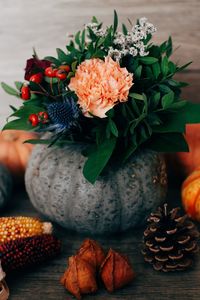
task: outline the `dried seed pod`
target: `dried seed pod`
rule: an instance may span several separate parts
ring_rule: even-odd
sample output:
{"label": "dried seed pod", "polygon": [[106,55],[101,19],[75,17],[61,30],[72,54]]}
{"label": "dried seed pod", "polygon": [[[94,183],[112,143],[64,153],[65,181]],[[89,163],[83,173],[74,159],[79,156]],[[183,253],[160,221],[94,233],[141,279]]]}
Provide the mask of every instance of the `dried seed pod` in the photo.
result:
{"label": "dried seed pod", "polygon": [[105,254],[101,246],[95,241],[90,239],[86,239],[81,246],[78,252],[78,254],[81,258],[85,260],[94,266],[96,269],[100,267],[105,258]]}
{"label": "dried seed pod", "polygon": [[48,222],[43,222],[36,218],[19,216],[20,217],[4,217],[0,218],[0,244],[3,243],[20,238],[30,237],[35,235],[46,234],[51,234],[52,232],[52,224]]}
{"label": "dried seed pod", "polygon": [[5,281],[5,277],[6,275],[3,270],[1,264],[1,260],[0,262],[0,300],[7,300],[9,297],[9,290],[7,285]]}
{"label": "dried seed pod", "polygon": [[128,284],[134,279],[135,275],[135,274],[127,258],[121,254],[111,249],[110,249],[106,258],[101,266],[100,271],[100,275],[103,281],[106,288],[109,292],[112,292],[123,287],[124,286]]}
{"label": "dried seed pod", "polygon": [[37,264],[56,256],[60,253],[61,249],[61,242],[56,238],[52,235],[46,234],[45,235],[33,236],[35,237],[22,238],[12,241],[7,242],[0,245],[0,258],[3,268],[6,272],[27,267],[33,265]]}
{"label": "dried seed pod", "polygon": [[7,300],[9,297],[9,290],[7,285],[5,281],[4,280],[0,282],[0,300]]}
{"label": "dried seed pod", "polygon": [[61,282],[70,293],[74,295],[77,299],[81,299],[81,294],[86,294],[93,293],[97,291],[96,274],[95,269],[92,265],[85,260],[76,255],[69,258],[69,265],[61,279]]}

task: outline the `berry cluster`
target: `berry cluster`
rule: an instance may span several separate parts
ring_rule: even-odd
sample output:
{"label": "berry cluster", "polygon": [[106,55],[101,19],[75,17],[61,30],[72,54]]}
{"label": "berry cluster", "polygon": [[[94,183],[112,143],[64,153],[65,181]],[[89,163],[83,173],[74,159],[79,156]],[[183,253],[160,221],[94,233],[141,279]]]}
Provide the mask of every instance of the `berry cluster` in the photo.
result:
{"label": "berry cluster", "polygon": [[31,114],[29,117],[29,121],[30,121],[32,126],[35,127],[41,122],[43,124],[47,123],[49,119],[48,113],[46,112],[40,112],[37,114]]}
{"label": "berry cluster", "polygon": [[70,67],[67,65],[62,65],[57,69],[58,68],[53,68],[52,66],[45,69],[45,76],[52,78],[54,77],[55,79],[55,77],[60,80],[65,80],[67,79],[67,75],[70,71]]}
{"label": "berry cluster", "polygon": [[[45,76],[51,78],[56,78],[59,80],[63,81],[67,79],[67,76],[70,71],[70,66],[68,65],[62,65],[58,67],[60,68],[55,68],[52,63],[52,65],[50,66],[45,68],[43,74],[42,72],[38,72],[34,74],[29,78],[29,82],[33,82],[39,85],[41,84]],[[42,111],[37,114],[31,114],[28,119],[32,126],[35,127],[40,123],[44,124],[48,122],[49,118],[48,113],[43,111]],[[21,89],[21,98],[25,101],[29,100],[31,97],[31,92],[33,93],[28,83],[24,83]]]}

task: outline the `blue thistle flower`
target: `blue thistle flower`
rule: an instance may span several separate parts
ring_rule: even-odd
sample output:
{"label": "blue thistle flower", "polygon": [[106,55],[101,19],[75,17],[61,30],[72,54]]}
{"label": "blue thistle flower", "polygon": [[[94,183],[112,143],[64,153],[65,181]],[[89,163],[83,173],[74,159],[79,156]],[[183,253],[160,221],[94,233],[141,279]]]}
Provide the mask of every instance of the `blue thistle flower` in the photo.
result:
{"label": "blue thistle flower", "polygon": [[49,117],[50,120],[53,124],[49,126],[49,130],[55,130],[57,133],[68,130],[73,126],[76,125],[76,122],[79,116],[79,109],[73,98],[64,98],[66,99],[62,102],[55,102],[49,105],[48,104],[47,110]]}

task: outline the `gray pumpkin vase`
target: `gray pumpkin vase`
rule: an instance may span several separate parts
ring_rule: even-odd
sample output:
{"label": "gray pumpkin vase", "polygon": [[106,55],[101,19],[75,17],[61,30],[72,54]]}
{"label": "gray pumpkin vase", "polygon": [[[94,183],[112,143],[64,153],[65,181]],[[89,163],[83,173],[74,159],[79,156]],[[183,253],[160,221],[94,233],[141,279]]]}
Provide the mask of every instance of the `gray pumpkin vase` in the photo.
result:
{"label": "gray pumpkin vase", "polygon": [[148,214],[160,204],[165,199],[167,182],[166,181],[165,163],[162,156],[154,152],[145,150],[140,152],[132,157],[127,164],[116,171],[109,169],[105,176],[103,176],[93,185],[88,182],[83,176],[82,171],[85,158],[81,154],[82,146],[68,146],[62,149],[54,147],[48,148],[44,145],[37,145],[34,149],[30,160],[28,166],[25,177],[26,188],[31,201],[34,206],[39,212],[68,229],[74,230],[78,232],[92,235],[97,234],[112,233],[124,231],[142,225]]}
{"label": "gray pumpkin vase", "polygon": [[4,207],[7,203],[11,195],[12,189],[12,183],[13,183],[11,174],[10,173],[7,168],[2,165],[0,165],[0,212],[3,206]]}

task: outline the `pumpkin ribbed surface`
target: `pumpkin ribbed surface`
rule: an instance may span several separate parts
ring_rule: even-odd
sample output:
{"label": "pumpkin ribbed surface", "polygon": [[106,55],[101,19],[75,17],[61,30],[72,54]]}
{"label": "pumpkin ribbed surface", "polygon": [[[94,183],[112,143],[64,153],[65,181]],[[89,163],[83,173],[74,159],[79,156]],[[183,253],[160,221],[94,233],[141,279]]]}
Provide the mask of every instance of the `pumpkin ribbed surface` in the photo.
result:
{"label": "pumpkin ribbed surface", "polygon": [[100,177],[93,185],[86,181],[82,173],[83,165],[86,158],[81,155],[82,145],[71,145],[64,148],[48,148],[44,145],[39,145],[34,148],[27,170],[25,178],[27,191],[34,206],[42,213],[66,228],[89,234],[93,234],[112,233],[126,230],[136,226],[140,226],[151,211],[165,199],[166,187],[166,179],[165,164],[163,158],[154,152],[150,151],[142,151],[132,157],[127,164],[118,169],[108,168],[106,175]]}

